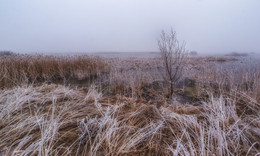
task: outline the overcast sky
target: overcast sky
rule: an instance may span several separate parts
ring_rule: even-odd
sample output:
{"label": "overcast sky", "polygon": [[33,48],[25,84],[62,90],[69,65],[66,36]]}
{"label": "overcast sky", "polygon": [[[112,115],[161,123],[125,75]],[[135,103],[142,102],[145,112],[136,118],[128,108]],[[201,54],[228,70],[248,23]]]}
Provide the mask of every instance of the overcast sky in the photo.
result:
{"label": "overcast sky", "polygon": [[162,29],[168,30],[172,27],[177,33],[178,39],[186,41],[188,50],[195,50],[202,54],[223,53],[227,53],[232,51],[260,53],[260,0],[0,0],[0,50],[10,50],[16,52],[89,52],[122,51],[122,52],[143,51],[158,51],[156,38],[157,39]]}

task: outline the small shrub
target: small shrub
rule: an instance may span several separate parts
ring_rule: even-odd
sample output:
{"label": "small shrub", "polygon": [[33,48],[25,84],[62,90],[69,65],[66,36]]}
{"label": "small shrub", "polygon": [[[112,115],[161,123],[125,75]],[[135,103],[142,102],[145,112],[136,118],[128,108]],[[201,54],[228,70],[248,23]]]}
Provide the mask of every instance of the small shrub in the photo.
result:
{"label": "small shrub", "polygon": [[180,44],[176,36],[176,32],[172,32],[174,31],[172,29],[171,32],[168,34],[167,34],[163,31],[162,31],[160,39],[159,38],[158,43],[159,49],[161,53],[161,57],[163,61],[164,68],[165,74],[164,80],[168,83],[169,83],[169,97],[171,98],[173,94],[174,86],[179,80],[181,78],[184,66],[184,63],[186,56],[185,44],[184,43]]}

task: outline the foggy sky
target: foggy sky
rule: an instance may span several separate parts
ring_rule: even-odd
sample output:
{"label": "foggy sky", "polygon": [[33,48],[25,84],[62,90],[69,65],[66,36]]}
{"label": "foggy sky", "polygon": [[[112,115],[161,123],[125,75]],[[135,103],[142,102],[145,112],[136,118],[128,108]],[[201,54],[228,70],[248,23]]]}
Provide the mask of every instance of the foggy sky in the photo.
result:
{"label": "foggy sky", "polygon": [[156,38],[157,39],[162,29],[168,30],[172,27],[176,32],[180,41],[185,40],[187,45],[187,50],[195,50],[202,54],[219,53],[227,53],[232,51],[260,53],[260,0],[0,0],[0,50],[10,50],[16,52],[98,52],[115,51],[119,52],[148,51],[158,51]]}

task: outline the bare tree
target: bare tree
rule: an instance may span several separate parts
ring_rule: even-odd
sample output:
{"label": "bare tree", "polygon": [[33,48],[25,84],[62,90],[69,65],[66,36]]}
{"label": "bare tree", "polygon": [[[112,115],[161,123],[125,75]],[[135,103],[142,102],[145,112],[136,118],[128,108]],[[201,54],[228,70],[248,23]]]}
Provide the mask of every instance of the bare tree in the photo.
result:
{"label": "bare tree", "polygon": [[162,31],[161,34],[160,39],[158,39],[158,44],[161,55],[163,62],[165,73],[163,74],[164,79],[168,84],[169,82],[169,96],[171,99],[174,91],[174,87],[181,77],[183,72],[184,62],[187,55],[185,48],[185,43],[180,44],[178,40],[177,41],[176,33],[171,29],[170,33],[166,35],[165,31]]}

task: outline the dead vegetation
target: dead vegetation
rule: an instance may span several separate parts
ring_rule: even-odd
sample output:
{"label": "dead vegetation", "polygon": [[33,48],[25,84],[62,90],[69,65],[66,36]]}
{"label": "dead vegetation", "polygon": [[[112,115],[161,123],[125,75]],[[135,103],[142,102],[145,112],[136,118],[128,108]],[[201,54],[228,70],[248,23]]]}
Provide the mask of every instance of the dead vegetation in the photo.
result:
{"label": "dead vegetation", "polygon": [[19,85],[23,84],[27,84],[47,82],[56,82],[54,83],[63,82],[69,82],[74,79],[81,80],[92,79],[101,73],[108,72],[110,68],[104,61],[102,58],[85,56],[53,56],[31,55],[5,55],[0,57],[0,88],[8,88]]}
{"label": "dead vegetation", "polygon": [[[29,56],[1,57],[2,82],[2,89],[0,93],[0,155],[199,155],[203,156],[218,155],[260,155],[260,141],[260,80],[259,63],[255,62],[248,64],[244,62],[236,64],[225,64],[209,61],[205,58],[187,58],[183,68],[182,78],[178,82],[173,91],[173,100],[166,98],[168,85],[159,71],[163,66],[162,60],[158,58],[139,58],[125,59],[113,58],[109,59],[88,57],[89,56],[77,57]],[[79,81],[86,78],[90,80],[84,81],[84,85],[74,86],[72,79]],[[56,82],[61,79],[68,81],[69,87],[64,83]],[[98,75],[90,79],[88,78],[93,75]]]}
{"label": "dead vegetation", "polygon": [[[9,90],[1,91],[0,96],[0,113],[1,117],[0,128],[0,142],[1,155],[194,155],[253,155],[259,152],[260,125],[259,120],[259,112],[253,113],[240,113],[236,110],[246,108],[253,112],[260,107],[258,103],[249,102],[248,97],[243,98],[248,103],[242,103],[238,100],[234,100],[224,97],[211,97],[200,106],[165,104],[158,108],[152,103],[146,101],[142,101],[132,98],[111,96],[111,97],[103,96],[92,87],[85,91],[74,90],[60,85],[44,85],[37,87],[19,87]],[[247,107],[251,105],[254,107]]]}

